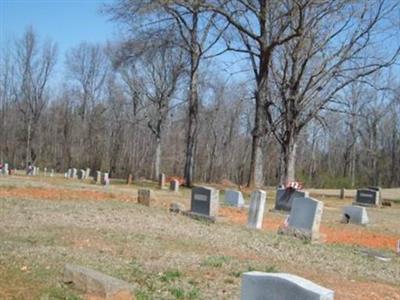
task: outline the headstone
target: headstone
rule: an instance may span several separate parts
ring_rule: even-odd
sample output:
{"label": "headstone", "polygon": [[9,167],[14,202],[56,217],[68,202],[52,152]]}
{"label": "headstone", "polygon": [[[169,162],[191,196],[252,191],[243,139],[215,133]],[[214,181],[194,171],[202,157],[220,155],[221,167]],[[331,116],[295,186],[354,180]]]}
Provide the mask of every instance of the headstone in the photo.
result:
{"label": "headstone", "polygon": [[334,291],[323,287],[301,277],[295,275],[284,273],[267,273],[254,271],[252,272],[247,272],[242,275],[241,292],[241,300],[289,300],[293,299],[300,300],[334,300]]}
{"label": "headstone", "polygon": [[68,173],[68,171],[64,173],[64,178],[69,178]]}
{"label": "headstone", "polygon": [[100,171],[96,171],[96,184],[101,184],[101,176],[102,178],[101,174],[102,175]]}
{"label": "headstone", "polygon": [[33,166],[32,176],[33,174],[33,176],[37,176],[38,174],[37,167]]}
{"label": "headstone", "polygon": [[44,171],[44,176],[47,176],[47,168],[45,166]]}
{"label": "headstone", "polygon": [[67,172],[67,176],[68,178],[72,178],[72,170],[70,167]]}
{"label": "headstone", "polygon": [[345,197],[345,190],[343,187],[340,191],[340,199],[344,199]]}
{"label": "headstone", "polygon": [[281,227],[278,232],[279,233],[291,235],[298,237],[302,239],[314,241],[319,239],[319,230],[322,216],[323,208],[323,202],[317,200],[312,198],[306,197],[301,198],[295,198],[293,201],[292,207],[289,218],[287,227]]}
{"label": "headstone", "polygon": [[152,201],[153,199],[154,201],[154,196],[153,191],[152,191],[148,189],[139,189],[138,192],[138,203],[146,206],[150,206]]}
{"label": "headstone", "polygon": [[179,181],[175,179],[172,179],[170,182],[170,190],[175,192],[179,192]]}
{"label": "headstone", "polygon": [[9,175],[9,167],[8,163],[5,163],[3,167],[3,171],[2,169],[4,175],[7,175],[5,176]]}
{"label": "headstone", "polygon": [[85,175],[85,179],[89,179],[91,169],[90,168],[86,168]]}
{"label": "headstone", "polygon": [[54,177],[54,169],[52,169],[51,168],[50,177]]}
{"label": "headstone", "polygon": [[309,193],[307,191],[292,189],[294,188],[278,188],[277,191],[276,196],[275,209],[278,210],[290,211],[292,206],[293,201],[295,198],[308,197],[309,197]]}
{"label": "headstone", "polygon": [[399,255],[400,255],[400,240],[397,241],[396,253]]}
{"label": "headstone", "polygon": [[247,226],[250,228],[257,229],[261,229],[262,227],[264,213],[266,198],[266,192],[262,190],[257,190],[252,192],[250,199],[250,204],[249,208],[248,221]]}
{"label": "headstone", "polygon": [[127,179],[127,183],[129,186],[132,182],[132,174],[129,174]]}
{"label": "headstone", "polygon": [[78,171],[78,179],[83,180],[86,178],[86,174],[85,170],[81,169]]}
{"label": "headstone", "polygon": [[109,173],[103,173],[102,180],[102,184],[106,186],[108,186],[110,182],[109,177]]}
{"label": "headstone", "polygon": [[159,185],[160,189],[163,189],[165,186],[165,182],[166,180],[164,172],[163,174],[162,172],[159,176]]}
{"label": "headstone", "polygon": [[76,289],[97,299],[110,299],[129,300],[133,300],[135,296],[132,296],[132,287],[126,282],[91,269],[69,264],[66,264],[64,268],[63,281],[66,284],[71,284]]}
{"label": "headstone", "polygon": [[219,202],[219,191],[213,188],[209,187],[203,187],[200,186],[192,188],[191,201],[191,209],[190,214],[194,216],[204,217],[213,220],[215,220],[218,214]]}
{"label": "headstone", "polygon": [[343,208],[343,220],[341,221],[348,223],[352,223],[362,225],[367,225],[369,221],[366,208],[365,207],[357,206],[347,206]]}
{"label": "headstone", "polygon": [[225,203],[235,207],[243,207],[244,205],[244,201],[242,193],[239,191],[229,190],[225,190]]}
{"label": "headstone", "polygon": [[77,177],[77,170],[78,169],[74,168],[72,170],[72,178],[76,179]]}
{"label": "headstone", "polygon": [[355,205],[369,206],[373,207],[374,206],[379,206],[380,204],[380,200],[379,202],[380,196],[379,197],[380,192],[379,191],[374,189],[363,188],[357,190]]}

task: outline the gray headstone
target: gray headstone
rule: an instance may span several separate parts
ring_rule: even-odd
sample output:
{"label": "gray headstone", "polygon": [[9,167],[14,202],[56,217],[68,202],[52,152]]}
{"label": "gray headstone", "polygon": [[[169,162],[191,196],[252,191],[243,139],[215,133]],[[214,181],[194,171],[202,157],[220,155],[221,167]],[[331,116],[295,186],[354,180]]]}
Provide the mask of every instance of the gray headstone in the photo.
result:
{"label": "gray headstone", "polygon": [[66,264],[64,268],[63,281],[66,284],[71,284],[75,288],[87,294],[98,297],[102,299],[133,299],[132,292],[132,287],[126,282],[91,269],[69,264]]}
{"label": "gray headstone", "polygon": [[166,177],[164,173],[161,173],[159,176],[159,185],[160,189],[163,189],[165,187]]}
{"label": "gray headstone", "polygon": [[89,179],[90,173],[91,169],[90,171],[90,168],[86,168],[85,175],[85,179]]}
{"label": "gray headstone", "polygon": [[153,191],[152,191],[148,189],[139,189],[138,192],[138,203],[146,206],[150,206],[152,201],[153,199],[154,201],[154,195]]}
{"label": "gray headstone", "polygon": [[262,190],[257,190],[252,192],[250,202],[248,218],[248,227],[250,228],[257,229],[261,229],[263,220],[265,206],[266,198],[266,192]]}
{"label": "gray headstone", "polygon": [[309,193],[307,191],[297,190],[296,190],[292,188],[278,188],[277,191],[276,196],[275,209],[278,210],[290,211],[292,206],[293,201],[295,198],[308,197],[309,197]]}
{"label": "gray headstone", "polygon": [[288,233],[293,235],[312,240],[317,240],[319,237],[319,231],[323,210],[323,202],[317,200],[312,198],[306,197],[301,198],[295,198],[293,202],[288,223]]}
{"label": "gray headstone", "polygon": [[77,170],[78,169],[74,168],[72,170],[72,178],[76,179],[77,177]]}
{"label": "gray headstone", "polygon": [[239,191],[229,190],[225,190],[225,203],[235,207],[243,207],[244,205],[244,201],[242,193]]}
{"label": "gray headstone", "polygon": [[55,174],[54,170],[55,169],[51,169],[50,177],[54,177],[54,172]]}
{"label": "gray headstone", "polygon": [[102,175],[100,171],[96,171],[96,184],[101,184],[101,177]]}
{"label": "gray headstone", "polygon": [[379,190],[377,190],[364,188],[362,189],[358,189],[357,191],[355,204],[371,206],[379,206],[380,202],[379,200],[380,198],[379,194],[380,194]]}
{"label": "gray headstone", "polygon": [[174,179],[170,181],[170,190],[175,192],[179,192],[179,181],[175,179]]}
{"label": "gray headstone", "polygon": [[40,172],[40,168],[38,167],[36,167],[35,171],[36,169],[35,174],[37,176],[39,176]]}
{"label": "gray headstone", "polygon": [[365,207],[355,206],[347,206],[343,208],[343,221],[361,225],[367,225],[369,221],[366,208]]}
{"label": "gray headstone", "polygon": [[213,188],[209,187],[193,187],[191,197],[191,212],[198,215],[207,217],[216,218],[218,214],[219,202],[219,191]]}
{"label": "gray headstone", "polygon": [[44,171],[44,176],[47,176],[47,168],[45,166]]}
{"label": "gray headstone", "polygon": [[283,273],[266,273],[253,271],[242,274],[241,296],[241,300],[311,300],[334,300],[334,291],[323,287],[301,277],[295,275]]}

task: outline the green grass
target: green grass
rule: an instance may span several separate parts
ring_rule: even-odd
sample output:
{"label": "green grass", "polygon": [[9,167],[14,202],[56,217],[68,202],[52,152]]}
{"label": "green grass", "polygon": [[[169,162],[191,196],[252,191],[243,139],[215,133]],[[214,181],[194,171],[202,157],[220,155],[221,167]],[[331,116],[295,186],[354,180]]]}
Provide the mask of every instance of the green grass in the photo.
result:
{"label": "green grass", "polygon": [[208,257],[202,261],[201,266],[205,266],[209,267],[220,268],[225,264],[230,261],[231,258],[226,256],[211,256],[209,257]]}
{"label": "green grass", "polygon": [[182,275],[180,271],[176,270],[170,270],[166,272],[161,276],[160,280],[166,282],[175,281],[173,280],[178,279]]}

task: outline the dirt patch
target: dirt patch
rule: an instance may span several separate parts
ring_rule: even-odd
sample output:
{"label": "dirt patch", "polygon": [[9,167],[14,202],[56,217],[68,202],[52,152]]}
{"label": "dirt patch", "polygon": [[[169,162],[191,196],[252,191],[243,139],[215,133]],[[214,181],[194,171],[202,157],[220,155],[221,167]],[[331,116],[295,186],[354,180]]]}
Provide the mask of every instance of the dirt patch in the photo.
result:
{"label": "dirt patch", "polygon": [[94,200],[96,201],[113,200],[113,199],[123,201],[136,201],[136,197],[122,194],[117,195],[109,192],[105,192],[89,190],[80,190],[60,189],[38,188],[24,187],[26,188],[4,188],[0,189],[0,198],[7,198],[30,199],[53,200]]}
{"label": "dirt patch", "polygon": [[[339,244],[355,245],[378,249],[382,249],[395,251],[396,243],[399,238],[391,235],[379,234],[362,227],[358,228],[352,227],[346,228],[346,226],[338,223],[336,228],[321,225],[321,232],[324,237],[326,242],[332,244],[336,243]],[[226,207],[220,208],[220,216],[234,223],[245,225],[247,222],[247,210],[243,209],[238,209]],[[270,214],[263,220],[263,230],[276,231],[284,221],[285,217],[284,215]]]}

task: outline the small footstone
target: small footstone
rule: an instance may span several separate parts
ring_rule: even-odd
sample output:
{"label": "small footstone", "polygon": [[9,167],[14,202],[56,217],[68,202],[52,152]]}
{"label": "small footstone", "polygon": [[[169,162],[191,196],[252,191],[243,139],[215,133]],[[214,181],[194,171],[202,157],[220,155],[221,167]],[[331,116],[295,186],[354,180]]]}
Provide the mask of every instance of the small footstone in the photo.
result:
{"label": "small footstone", "polygon": [[66,264],[64,268],[63,283],[70,284],[77,289],[92,296],[102,297],[102,299],[125,300],[134,300],[135,296],[131,293],[132,286],[126,282],[99,272],[94,270],[71,264]]}

